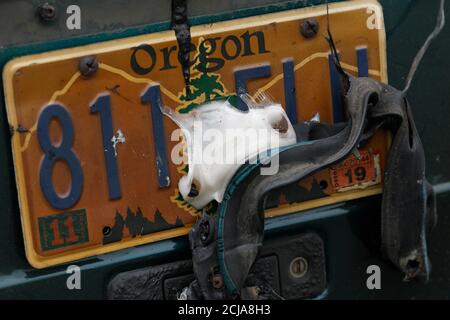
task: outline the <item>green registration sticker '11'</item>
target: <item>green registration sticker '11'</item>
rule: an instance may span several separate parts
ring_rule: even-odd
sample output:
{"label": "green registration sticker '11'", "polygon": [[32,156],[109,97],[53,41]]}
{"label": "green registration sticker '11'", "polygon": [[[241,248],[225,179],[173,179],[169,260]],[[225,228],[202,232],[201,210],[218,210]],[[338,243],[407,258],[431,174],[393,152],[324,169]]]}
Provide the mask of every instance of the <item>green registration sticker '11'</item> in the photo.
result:
{"label": "green registration sticker '11'", "polygon": [[42,251],[45,251],[65,247],[72,245],[84,243],[89,241],[86,214],[86,210],[83,209],[79,210],[62,213],[39,218],[39,225]]}

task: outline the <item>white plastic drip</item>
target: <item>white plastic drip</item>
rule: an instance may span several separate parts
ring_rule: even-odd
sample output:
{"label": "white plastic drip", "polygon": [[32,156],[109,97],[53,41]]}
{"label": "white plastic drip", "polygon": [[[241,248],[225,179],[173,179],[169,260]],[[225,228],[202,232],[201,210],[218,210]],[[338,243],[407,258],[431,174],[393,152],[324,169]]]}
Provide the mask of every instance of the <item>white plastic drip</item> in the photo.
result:
{"label": "white plastic drip", "polygon": [[[296,137],[293,127],[280,104],[268,103],[264,105],[256,105],[248,98],[244,98],[250,109],[244,112],[235,108],[227,101],[213,102],[205,104],[196,108],[188,114],[180,114],[166,107],[163,112],[178,124],[184,136],[187,145],[188,173],[179,180],[179,190],[184,199],[197,209],[201,209],[213,200],[222,201],[226,187],[241,165],[249,160],[253,161],[257,156],[269,150],[295,143]],[[172,152],[172,157],[177,156],[177,152]]]}

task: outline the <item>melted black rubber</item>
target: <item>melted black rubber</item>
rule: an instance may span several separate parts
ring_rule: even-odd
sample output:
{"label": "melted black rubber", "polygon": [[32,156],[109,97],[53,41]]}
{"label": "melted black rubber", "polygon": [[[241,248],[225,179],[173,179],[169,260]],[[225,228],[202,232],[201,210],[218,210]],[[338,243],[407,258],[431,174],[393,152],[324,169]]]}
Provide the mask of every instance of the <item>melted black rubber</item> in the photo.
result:
{"label": "melted black rubber", "polygon": [[[310,123],[296,130],[299,140],[309,139],[313,141],[299,143],[279,152],[279,170],[277,174],[269,176],[260,175],[259,166],[247,164],[243,166],[235,176],[227,189],[224,201],[219,204],[218,212],[210,216],[205,214],[196,224],[190,233],[190,237],[196,280],[188,291],[188,298],[221,299],[238,297],[245,284],[249,271],[257,256],[263,242],[264,226],[263,209],[266,196],[275,189],[295,183],[311,174],[342,160],[364,143],[381,127],[391,131],[393,139],[390,147],[384,179],[381,220],[382,250],[386,257],[402,271],[407,278],[419,278],[427,280],[430,271],[427,253],[426,238],[427,226],[435,222],[435,208],[432,191],[425,178],[425,168],[424,151],[405,97],[403,93],[389,86],[367,78],[351,78],[349,89],[345,98],[348,119],[347,123],[333,125]],[[207,241],[199,239],[205,239],[204,229],[198,227],[206,221],[210,225]],[[223,286],[213,285],[212,277],[223,279]]]}

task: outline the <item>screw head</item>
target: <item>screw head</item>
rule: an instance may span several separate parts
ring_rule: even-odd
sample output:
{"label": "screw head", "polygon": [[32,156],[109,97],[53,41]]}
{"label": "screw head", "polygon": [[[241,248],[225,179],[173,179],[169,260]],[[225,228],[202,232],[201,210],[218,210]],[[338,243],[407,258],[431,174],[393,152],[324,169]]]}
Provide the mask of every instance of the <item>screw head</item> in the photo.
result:
{"label": "screw head", "polygon": [[306,275],[306,274],[308,270],[308,261],[303,257],[296,257],[291,261],[289,269],[290,273],[290,275],[294,277],[295,278],[300,278]]}
{"label": "screw head", "polygon": [[314,18],[310,18],[312,19],[307,19],[303,21],[300,25],[300,31],[304,38],[311,38],[317,35],[317,34],[319,30],[319,25],[318,21]]}
{"label": "screw head", "polygon": [[50,4],[47,2],[38,7],[38,12],[40,19],[47,22],[50,21],[54,20],[56,17],[56,10],[55,6]]}
{"label": "screw head", "polygon": [[93,75],[97,72],[98,68],[98,62],[95,56],[88,56],[90,57],[85,57],[79,60],[79,70],[82,75],[86,77],[89,77]]}

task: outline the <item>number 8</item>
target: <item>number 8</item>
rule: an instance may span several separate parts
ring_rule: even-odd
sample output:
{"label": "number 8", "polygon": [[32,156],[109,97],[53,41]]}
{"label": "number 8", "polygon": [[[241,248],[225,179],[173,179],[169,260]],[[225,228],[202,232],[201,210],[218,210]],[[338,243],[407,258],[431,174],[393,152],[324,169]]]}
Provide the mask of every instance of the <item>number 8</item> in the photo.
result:
{"label": "number 8", "polygon": [[[70,115],[65,108],[57,104],[52,104],[45,108],[42,112],[39,118],[37,129],[38,140],[41,147],[45,154],[44,160],[42,161],[40,169],[40,182],[41,188],[47,200],[54,208],[61,209],[66,209],[73,206],[80,198],[83,186],[83,174],[79,160],[71,149],[73,143],[74,133],[73,124]],[[71,172],[71,184],[69,194],[65,197],[60,197],[55,190],[52,181],[53,166],[57,160],[62,160],[66,162]],[[52,145],[49,134],[49,126],[50,122],[53,118],[57,118],[61,125],[62,129],[62,143],[58,146]]]}

